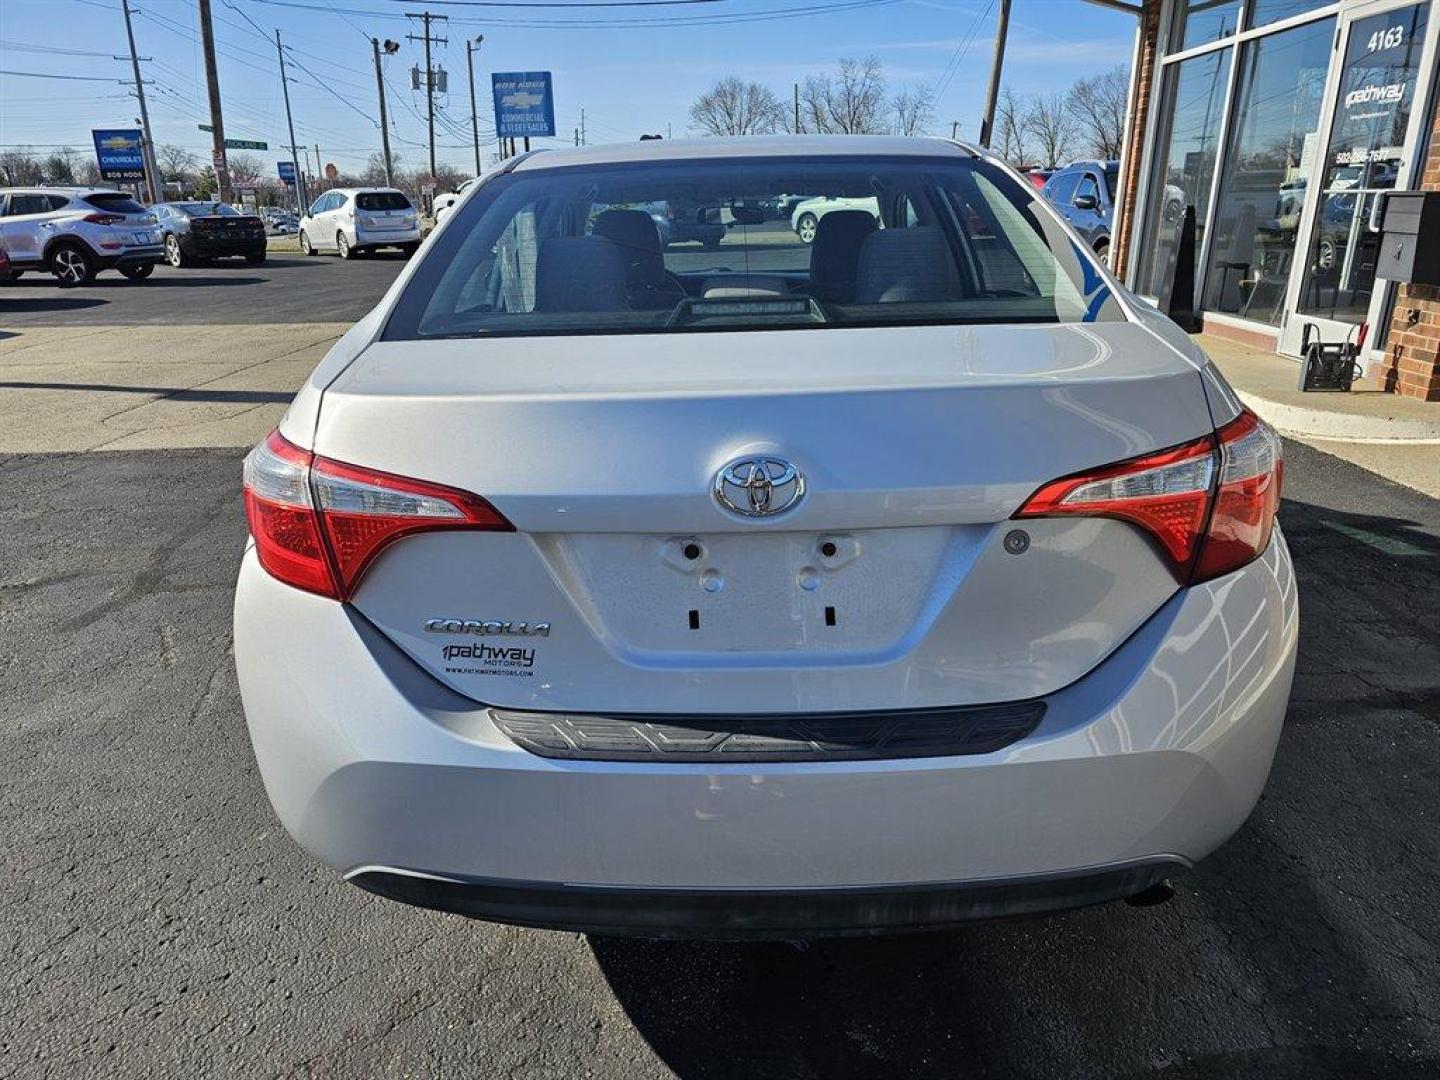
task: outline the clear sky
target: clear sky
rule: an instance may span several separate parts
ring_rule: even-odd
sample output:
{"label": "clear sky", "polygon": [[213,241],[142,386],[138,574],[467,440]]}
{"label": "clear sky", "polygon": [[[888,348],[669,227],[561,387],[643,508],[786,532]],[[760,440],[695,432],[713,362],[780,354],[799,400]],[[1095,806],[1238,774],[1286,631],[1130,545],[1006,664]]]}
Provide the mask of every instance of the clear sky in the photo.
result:
{"label": "clear sky", "polygon": [[[485,35],[475,66],[483,138],[490,127],[488,85],[491,71],[553,70],[559,133],[568,142],[584,108],[589,143],[630,141],[644,132],[686,134],[688,104],[716,79],[731,74],[765,83],[787,101],[792,83],[835,66],[838,57],[877,54],[893,89],[925,83],[939,92],[933,130],[946,133],[957,119],[962,137],[976,136],[991,57],[996,0],[726,0],[632,7],[605,6],[598,0],[472,3],[432,0],[429,9],[450,16],[434,32],[450,39],[433,54],[450,75],[449,94],[437,98],[437,158],[472,172],[465,40]],[[369,37],[397,39],[403,47],[385,62],[393,148],[411,167],[425,159],[424,94],[410,91],[410,67],[423,62],[421,45],[405,38],[421,28],[404,14],[427,5],[386,0],[212,0],[227,136],[269,141],[273,158],[286,140],[274,34],[278,27],[293,59],[291,95],[298,139],[344,169],[359,167],[379,147],[378,108]],[[0,74],[0,144],[90,149],[90,128],[132,126],[138,110],[120,81],[131,76],[119,0],[0,0],[0,70],[23,74]],[[1135,18],[1077,0],[1014,0],[1004,83],[1022,93],[1062,91],[1077,79],[1131,60]],[[156,143],[178,143],[207,158],[210,138],[195,126],[209,120],[195,0],[132,0],[137,50],[150,60],[142,65]]]}

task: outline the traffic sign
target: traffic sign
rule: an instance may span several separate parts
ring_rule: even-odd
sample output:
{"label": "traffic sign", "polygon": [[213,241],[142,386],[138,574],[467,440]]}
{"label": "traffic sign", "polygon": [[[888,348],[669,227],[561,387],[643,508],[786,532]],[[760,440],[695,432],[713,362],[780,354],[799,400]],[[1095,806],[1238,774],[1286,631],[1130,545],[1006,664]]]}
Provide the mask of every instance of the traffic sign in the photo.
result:
{"label": "traffic sign", "polygon": [[492,88],[497,136],[507,137],[555,136],[555,122],[552,78],[551,71],[530,72],[493,73]]}

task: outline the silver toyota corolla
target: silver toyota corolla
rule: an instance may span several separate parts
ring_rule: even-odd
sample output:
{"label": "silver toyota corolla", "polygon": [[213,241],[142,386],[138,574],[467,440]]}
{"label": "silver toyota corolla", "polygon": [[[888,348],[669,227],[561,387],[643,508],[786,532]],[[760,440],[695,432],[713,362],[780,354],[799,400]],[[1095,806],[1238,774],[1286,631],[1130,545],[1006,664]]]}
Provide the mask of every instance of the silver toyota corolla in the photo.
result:
{"label": "silver toyota corolla", "polygon": [[[1124,289],[1027,182],[985,153],[953,141],[800,136],[545,151],[514,158],[453,211],[380,304],[335,346],[243,470],[250,535],[235,598],[235,658],[253,745],[273,807],[298,843],[360,887],[397,900],[503,922],[655,936],[785,937],[922,928],[1137,895],[1217,848],[1251,813],[1271,767],[1293,675],[1297,630],[1296,580],[1276,517],[1282,448],[1183,333]],[[781,193],[874,203],[822,216],[809,245],[763,209]],[[647,205],[674,204],[725,230],[718,246],[662,242]]]}

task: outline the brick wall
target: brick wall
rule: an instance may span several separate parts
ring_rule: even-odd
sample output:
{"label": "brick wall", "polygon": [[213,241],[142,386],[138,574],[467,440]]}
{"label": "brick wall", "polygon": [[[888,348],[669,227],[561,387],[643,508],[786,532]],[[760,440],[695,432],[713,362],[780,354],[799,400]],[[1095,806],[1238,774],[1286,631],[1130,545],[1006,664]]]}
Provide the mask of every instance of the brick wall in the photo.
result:
{"label": "brick wall", "polygon": [[1151,104],[1158,53],[1158,40],[1161,0],[1145,0],[1145,10],[1141,20],[1141,37],[1134,109],[1126,133],[1126,156],[1124,173],[1120,178],[1122,197],[1122,217],[1112,238],[1112,267],[1123,280],[1129,268],[1133,243],[1133,224],[1138,215],[1136,202],[1140,180],[1145,136]]}
{"label": "brick wall", "polygon": [[[1380,384],[1385,389],[1427,401],[1440,402],[1440,287],[1398,285],[1384,362],[1378,374]],[[1428,154],[1420,186],[1424,190],[1440,190],[1440,108],[1432,123]]]}

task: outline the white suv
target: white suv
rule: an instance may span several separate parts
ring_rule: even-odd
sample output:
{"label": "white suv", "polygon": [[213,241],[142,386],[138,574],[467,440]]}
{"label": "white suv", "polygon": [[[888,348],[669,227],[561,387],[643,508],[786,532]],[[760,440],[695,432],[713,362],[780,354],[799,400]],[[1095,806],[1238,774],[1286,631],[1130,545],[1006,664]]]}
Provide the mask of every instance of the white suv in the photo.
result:
{"label": "white suv", "polygon": [[392,188],[361,188],[357,189],[334,189],[321,195],[304,214],[299,225],[299,245],[307,256],[332,248],[344,259],[382,247],[400,247],[408,257],[418,249],[422,236],[417,212],[405,194]]}
{"label": "white suv", "polygon": [[130,195],[122,191],[68,187],[0,189],[0,242],[9,251],[12,279],[29,270],[50,270],[64,286],[89,283],[99,271],[114,268],[131,281],[147,278],[163,256],[155,216]]}

